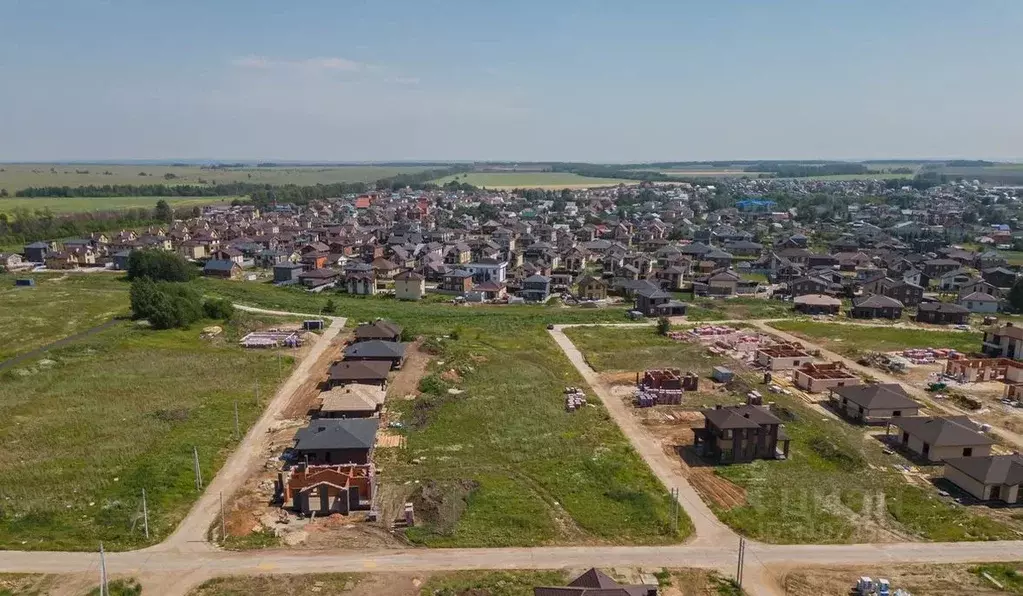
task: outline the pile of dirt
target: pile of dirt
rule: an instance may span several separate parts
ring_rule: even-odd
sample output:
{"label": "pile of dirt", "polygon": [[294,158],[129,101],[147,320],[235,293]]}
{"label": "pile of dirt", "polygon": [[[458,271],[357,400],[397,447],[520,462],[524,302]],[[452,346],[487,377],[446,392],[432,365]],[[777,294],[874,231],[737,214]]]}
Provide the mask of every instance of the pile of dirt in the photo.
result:
{"label": "pile of dirt", "polygon": [[432,531],[441,534],[449,534],[454,528],[467,507],[470,496],[479,486],[479,482],[464,479],[452,481],[426,481],[414,492],[411,498],[415,511],[416,523],[428,525]]}
{"label": "pile of dirt", "polygon": [[445,381],[451,383],[459,383],[462,379],[461,375],[453,368],[441,373],[440,377]]}

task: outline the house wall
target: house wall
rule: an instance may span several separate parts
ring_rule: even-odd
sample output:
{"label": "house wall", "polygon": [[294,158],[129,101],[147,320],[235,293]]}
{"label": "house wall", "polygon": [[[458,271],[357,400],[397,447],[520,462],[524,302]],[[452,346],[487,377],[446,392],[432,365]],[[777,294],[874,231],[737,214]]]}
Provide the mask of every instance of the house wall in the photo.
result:
{"label": "house wall", "polygon": [[[964,447],[937,447],[931,446],[927,458],[928,461],[937,462],[949,458],[964,457]],[[916,436],[910,435],[909,440],[906,446],[915,453],[923,455],[923,441]],[[991,454],[991,445],[978,445],[972,447],[973,451],[971,456],[978,457],[986,456]]]}
{"label": "house wall", "polygon": [[304,462],[307,454],[309,464],[341,464],[345,463],[368,464],[370,459],[370,451],[359,449],[327,449],[325,450],[299,450],[298,455],[298,461]]}
{"label": "house wall", "polygon": [[961,304],[974,313],[994,313],[998,312],[998,303],[991,301],[986,302],[980,301],[963,301]]}
{"label": "house wall", "polygon": [[783,370],[789,370],[797,367],[807,362],[812,362],[813,358],[809,355],[793,357],[772,357],[762,351],[756,353],[756,363],[767,368],[772,371]]}
{"label": "house wall", "polygon": [[981,500],[988,500],[990,493],[991,485],[986,485],[950,466],[946,465],[944,468],[943,477],[968,493]]}
{"label": "house wall", "polygon": [[408,280],[397,280],[395,283],[395,295],[398,300],[420,300],[425,292],[425,280],[416,281]]}
{"label": "house wall", "polygon": [[856,377],[844,378],[827,378],[815,379],[803,372],[796,370],[793,373],[793,382],[799,388],[813,393],[822,392],[832,388],[856,385],[860,384],[860,380]]}

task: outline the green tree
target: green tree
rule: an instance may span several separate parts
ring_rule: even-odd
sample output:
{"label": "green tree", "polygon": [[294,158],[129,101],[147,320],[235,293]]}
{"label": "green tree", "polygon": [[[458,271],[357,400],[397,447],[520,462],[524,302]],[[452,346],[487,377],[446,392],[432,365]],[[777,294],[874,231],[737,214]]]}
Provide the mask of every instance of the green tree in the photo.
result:
{"label": "green tree", "polygon": [[1008,300],[1014,311],[1023,312],[1023,281],[1017,281],[1012,287],[1008,296]]}
{"label": "green tree", "polygon": [[327,302],[323,308],[323,312],[327,314],[332,314],[336,313],[336,304],[332,298],[328,298]]}
{"label": "green tree", "polygon": [[165,199],[160,199],[156,204],[154,212],[154,218],[159,221],[166,222],[172,222],[174,218],[173,211]]}
{"label": "green tree", "polygon": [[228,320],[234,315],[234,306],[230,300],[224,299],[208,299],[203,304],[203,308],[206,318],[224,320]]}
{"label": "green tree", "polygon": [[141,250],[130,253],[128,267],[128,279],[133,280],[145,277],[155,281],[185,282],[191,280],[196,274],[195,268],[181,256],[172,252],[157,250]]}
{"label": "green tree", "polygon": [[671,323],[669,319],[665,317],[660,317],[657,322],[657,330],[660,335],[665,336],[667,335],[671,328]]}
{"label": "green tree", "polygon": [[133,319],[146,319],[154,329],[167,329],[177,327],[185,327],[202,318],[205,313],[200,294],[190,284],[166,282],[156,283],[148,278],[140,278],[133,282],[130,292],[130,301]]}
{"label": "green tree", "polygon": [[156,284],[150,279],[144,277],[132,282],[129,295],[132,314],[132,319],[147,319],[155,312],[156,308],[155,304],[157,296]]}

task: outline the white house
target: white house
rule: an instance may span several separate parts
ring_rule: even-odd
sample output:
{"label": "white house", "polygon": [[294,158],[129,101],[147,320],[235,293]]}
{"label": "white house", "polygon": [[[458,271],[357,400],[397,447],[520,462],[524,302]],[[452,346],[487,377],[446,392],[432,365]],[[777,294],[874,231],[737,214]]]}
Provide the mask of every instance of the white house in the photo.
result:
{"label": "white house", "polygon": [[400,300],[407,300],[418,301],[425,295],[425,277],[412,271],[407,271],[397,275],[394,279],[395,281],[395,297]]}
{"label": "white house", "polygon": [[959,304],[965,307],[973,313],[998,313],[999,299],[993,295],[983,292],[974,292],[959,299]]}
{"label": "white house", "polygon": [[502,284],[506,282],[507,272],[507,262],[493,259],[481,259],[481,260],[464,265],[464,269],[468,271],[472,274],[473,279],[475,283],[493,282]]}

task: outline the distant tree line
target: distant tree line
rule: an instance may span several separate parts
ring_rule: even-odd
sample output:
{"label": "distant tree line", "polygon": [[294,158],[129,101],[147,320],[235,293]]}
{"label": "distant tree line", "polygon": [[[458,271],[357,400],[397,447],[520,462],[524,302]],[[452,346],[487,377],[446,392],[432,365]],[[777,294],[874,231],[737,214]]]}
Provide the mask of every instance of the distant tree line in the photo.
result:
{"label": "distant tree line", "polygon": [[864,174],[871,172],[868,167],[860,163],[827,163],[819,164],[801,163],[797,164],[787,163],[769,163],[763,162],[743,169],[748,172],[765,172],[772,173],[778,177],[790,177],[794,178],[818,176]]}
{"label": "distant tree line", "polygon": [[74,213],[70,214],[55,214],[48,209],[34,210],[15,208],[9,213],[0,213],[0,245],[16,245],[41,240],[86,236],[92,233],[107,232],[129,228],[139,228],[164,223],[175,217],[183,218],[198,215],[199,208],[194,208],[178,210],[168,217],[167,212],[159,209],[135,208],[118,211]]}

